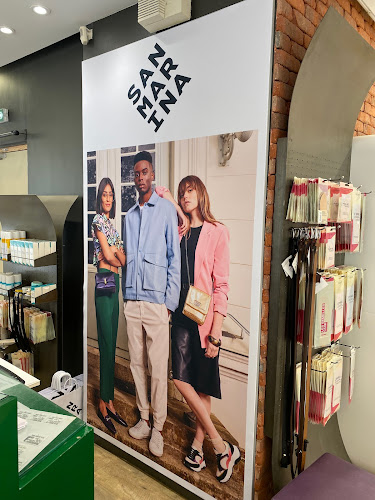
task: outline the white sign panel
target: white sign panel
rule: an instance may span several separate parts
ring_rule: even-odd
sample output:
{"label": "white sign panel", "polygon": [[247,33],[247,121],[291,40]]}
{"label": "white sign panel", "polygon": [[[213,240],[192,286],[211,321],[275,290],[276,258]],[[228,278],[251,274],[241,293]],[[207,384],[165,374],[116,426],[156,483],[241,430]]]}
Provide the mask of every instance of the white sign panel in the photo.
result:
{"label": "white sign panel", "polygon": [[[230,7],[83,62],[83,103],[85,242],[85,316],[84,331],[86,360],[85,387],[86,420],[95,427],[97,433],[203,498],[250,498],[253,487],[256,429],[266,179],[268,160],[270,99],[273,29],[273,0],[245,0]],[[168,296],[168,281],[173,273],[170,255],[180,253],[179,245],[168,255],[169,237],[177,227],[165,231],[167,257],[158,255],[159,219],[153,219],[151,207],[162,206],[170,213],[170,205],[160,197],[175,205],[180,234],[189,220],[193,227],[189,232],[196,240],[193,258],[196,265],[194,283],[211,296],[211,305],[203,325],[183,323],[189,338],[200,339],[181,357],[182,347],[177,327],[182,317],[184,277],[180,278],[184,261],[178,261],[178,301]],[[150,339],[138,339],[145,354],[143,375],[134,349],[136,332],[132,319],[137,313],[135,299],[152,315],[160,315],[156,325],[150,329],[151,335],[167,321],[167,340],[154,361]],[[172,344],[169,364],[162,365],[161,372],[173,374],[168,381],[162,376],[162,385],[169,389],[165,412],[158,396],[162,391],[155,367],[169,349],[169,336]],[[195,424],[193,408],[184,403],[191,397],[199,403],[208,418],[202,432]],[[101,297],[107,281],[94,276],[99,271],[116,275],[108,300]],[[163,430],[164,449],[155,447],[154,430],[147,431],[148,422],[157,430]],[[150,408],[143,382],[151,374]],[[117,412],[128,423],[127,428],[110,412],[112,401]],[[187,375],[177,375],[185,361],[188,365]],[[218,450],[223,453],[218,470],[215,454]],[[172,310],[170,334],[166,310]],[[119,313],[114,287],[119,285]],[[211,342],[221,337],[221,350]],[[141,229],[136,228],[137,213],[142,221]],[[107,306],[111,308],[111,321],[106,320]],[[204,437],[206,433],[213,439],[217,449]],[[134,237],[137,241],[138,257],[134,256]],[[210,208],[199,204],[203,200],[210,200]],[[153,247],[147,247],[147,237],[153,238]],[[132,429],[141,416],[141,428]],[[172,211],[173,223],[176,227],[176,213]],[[141,321],[148,321],[143,310]]]}

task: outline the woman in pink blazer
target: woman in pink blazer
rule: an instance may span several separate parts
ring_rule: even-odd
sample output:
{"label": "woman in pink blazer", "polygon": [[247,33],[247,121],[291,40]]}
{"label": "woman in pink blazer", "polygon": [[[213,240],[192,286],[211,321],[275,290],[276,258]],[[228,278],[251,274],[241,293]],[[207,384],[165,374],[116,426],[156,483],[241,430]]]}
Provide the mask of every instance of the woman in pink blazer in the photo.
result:
{"label": "woman in pink blazer", "polygon": [[[184,464],[191,470],[198,472],[206,466],[202,447],[206,432],[210,438],[217,456],[217,467],[216,477],[221,482],[229,481],[233,468],[240,459],[240,452],[237,446],[222,440],[211,419],[211,397],[221,398],[219,367],[219,351],[222,333],[222,323],[227,311],[227,304],[229,269],[229,233],[226,227],[215,219],[211,213],[208,193],[202,181],[197,176],[188,176],[181,180],[178,189],[178,203],[190,220],[190,230],[185,236],[181,236],[181,290],[179,306],[172,316],[172,367],[174,383],[196,416],[196,434],[190,450],[184,460]],[[198,327],[197,323],[185,316],[182,312],[190,284],[211,295],[210,307],[204,324]]]}

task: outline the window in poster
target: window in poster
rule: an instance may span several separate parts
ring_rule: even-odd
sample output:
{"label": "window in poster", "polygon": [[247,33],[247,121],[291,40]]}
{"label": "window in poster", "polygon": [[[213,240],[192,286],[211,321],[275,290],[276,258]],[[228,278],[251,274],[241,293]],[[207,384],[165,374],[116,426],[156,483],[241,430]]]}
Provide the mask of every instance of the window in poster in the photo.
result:
{"label": "window in poster", "polygon": [[[269,84],[273,2],[257,5],[251,1],[245,1],[214,14],[84,62],[83,67],[84,133],[85,237],[85,334],[87,367],[86,378],[86,418],[99,434],[204,498],[248,498],[252,488],[255,442],[264,209],[268,130]],[[210,295],[210,306],[205,322],[200,326],[185,317],[182,312],[188,286],[188,264],[194,285]],[[95,289],[95,272],[114,273],[117,287],[115,294],[103,296]],[[223,167],[223,135],[246,132],[247,141],[234,141],[233,154]],[[249,47],[248,65],[229,57],[227,74],[222,75],[222,57],[235,51],[238,46]],[[141,111],[154,113],[168,90],[175,98],[162,119],[159,115],[143,117]],[[107,111],[108,124],[93,123],[91,116],[98,104]],[[122,84],[109,85],[108,74],[116,74]],[[158,118],[158,129],[149,125]],[[259,50],[259,37],[265,42]]]}

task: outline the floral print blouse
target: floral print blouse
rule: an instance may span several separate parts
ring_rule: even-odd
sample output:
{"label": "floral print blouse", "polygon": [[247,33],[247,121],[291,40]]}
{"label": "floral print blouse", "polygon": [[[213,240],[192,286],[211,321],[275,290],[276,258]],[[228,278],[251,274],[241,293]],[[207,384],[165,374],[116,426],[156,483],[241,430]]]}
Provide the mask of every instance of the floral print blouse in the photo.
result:
{"label": "floral print blouse", "polygon": [[106,236],[109,246],[115,246],[119,249],[122,247],[120,237],[117,231],[114,227],[109,219],[103,214],[96,214],[94,218],[91,226],[91,230],[94,246],[93,266],[97,266],[99,262],[98,257],[101,250],[100,242],[99,241],[95,234],[95,229],[97,229],[103,233]]}

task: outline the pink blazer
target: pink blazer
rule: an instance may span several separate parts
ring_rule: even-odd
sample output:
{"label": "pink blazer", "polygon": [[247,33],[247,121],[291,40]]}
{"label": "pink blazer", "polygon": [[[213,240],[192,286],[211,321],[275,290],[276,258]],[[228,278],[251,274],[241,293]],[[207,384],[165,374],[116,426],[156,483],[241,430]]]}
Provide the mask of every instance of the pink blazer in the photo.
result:
{"label": "pink blazer", "polygon": [[201,341],[202,348],[206,348],[208,342],[207,338],[210,333],[212,327],[214,311],[226,316],[229,287],[228,283],[229,279],[229,232],[225,225],[219,224],[215,225],[204,221],[197,245],[195,255],[194,285],[212,296],[209,309],[204,325],[198,327]]}

